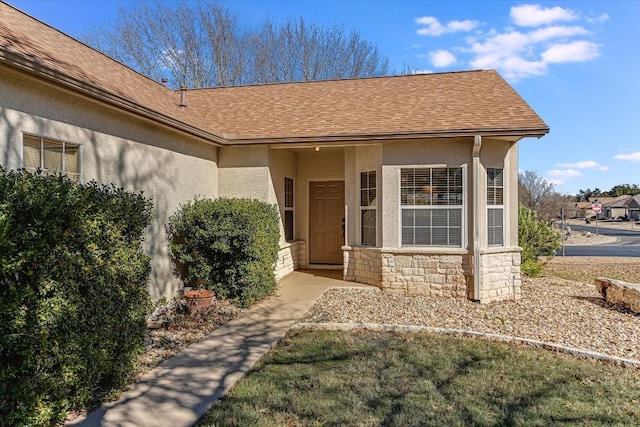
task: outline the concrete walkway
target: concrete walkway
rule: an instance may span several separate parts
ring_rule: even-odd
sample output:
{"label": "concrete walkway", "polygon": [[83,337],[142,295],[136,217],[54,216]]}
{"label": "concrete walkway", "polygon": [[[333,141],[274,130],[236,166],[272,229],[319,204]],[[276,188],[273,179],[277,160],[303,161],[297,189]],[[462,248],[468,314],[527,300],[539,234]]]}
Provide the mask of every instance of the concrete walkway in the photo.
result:
{"label": "concrete walkway", "polygon": [[251,367],[283,337],[289,329],[329,287],[340,287],[367,286],[339,280],[341,272],[322,270],[295,271],[280,281],[281,286],[276,295],[251,308],[213,332],[200,342],[194,344],[148,373],[129,391],[123,394],[119,401],[104,405],[87,417],[75,421],[72,425],[89,426],[103,426],[170,427],[191,426],[242,377],[249,371]]}

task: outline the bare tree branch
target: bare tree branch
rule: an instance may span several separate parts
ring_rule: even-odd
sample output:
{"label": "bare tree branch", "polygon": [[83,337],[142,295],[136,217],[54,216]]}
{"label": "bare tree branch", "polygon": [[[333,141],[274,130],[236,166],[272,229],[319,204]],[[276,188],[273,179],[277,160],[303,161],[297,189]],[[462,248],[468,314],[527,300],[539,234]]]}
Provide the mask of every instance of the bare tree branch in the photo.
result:
{"label": "bare tree branch", "polygon": [[348,78],[382,75],[388,73],[388,61],[380,56],[376,47],[363,39],[355,30],[346,36],[342,27],[336,26],[326,28],[306,21],[302,18],[286,20],[282,25],[266,19],[256,30],[241,31],[235,15],[221,5],[204,0],[197,3],[150,2],[140,1],[128,9],[120,9],[117,21],[112,26],[100,28],[84,36],[84,41],[119,61],[158,81],[166,77],[173,88],[184,84],[190,87],[202,87],[260,83]]}
{"label": "bare tree branch", "polygon": [[519,186],[519,201],[522,205],[531,210],[536,212],[538,218],[547,221],[552,221],[560,216],[563,208],[567,213],[573,211],[573,197],[563,195],[555,191],[554,186],[536,173],[532,171],[519,172],[518,188]]}

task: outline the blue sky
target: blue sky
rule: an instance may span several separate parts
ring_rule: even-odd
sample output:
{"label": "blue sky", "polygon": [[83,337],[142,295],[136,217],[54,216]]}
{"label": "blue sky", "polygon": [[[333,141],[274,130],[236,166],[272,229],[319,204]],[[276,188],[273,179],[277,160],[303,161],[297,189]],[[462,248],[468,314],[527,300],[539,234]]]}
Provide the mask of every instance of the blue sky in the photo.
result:
{"label": "blue sky", "polygon": [[[568,2],[446,1],[237,1],[221,2],[239,17],[240,24],[253,27],[266,17],[274,20],[303,16],[306,20],[326,25],[338,24],[357,31],[367,40],[377,45],[381,54],[390,60],[390,71],[398,73],[407,68],[423,72],[441,72],[472,69],[497,69],[550,126],[550,134],[538,140],[526,139],[520,142],[520,170],[534,171],[556,185],[556,190],[572,195],[585,188],[608,190],[616,184],[640,184],[640,99],[640,1],[572,1]],[[129,8],[133,2],[125,0],[7,0],[14,6],[74,37],[79,37],[94,26],[115,21],[120,7]]]}

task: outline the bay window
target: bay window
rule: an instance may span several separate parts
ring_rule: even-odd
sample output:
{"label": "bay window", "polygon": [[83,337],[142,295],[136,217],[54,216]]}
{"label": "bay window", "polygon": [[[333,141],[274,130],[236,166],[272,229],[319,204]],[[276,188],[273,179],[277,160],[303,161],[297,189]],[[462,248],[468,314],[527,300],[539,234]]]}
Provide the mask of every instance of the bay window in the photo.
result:
{"label": "bay window", "polygon": [[424,168],[401,168],[401,242],[403,246],[462,247],[463,219],[463,171],[461,167],[428,167]]}

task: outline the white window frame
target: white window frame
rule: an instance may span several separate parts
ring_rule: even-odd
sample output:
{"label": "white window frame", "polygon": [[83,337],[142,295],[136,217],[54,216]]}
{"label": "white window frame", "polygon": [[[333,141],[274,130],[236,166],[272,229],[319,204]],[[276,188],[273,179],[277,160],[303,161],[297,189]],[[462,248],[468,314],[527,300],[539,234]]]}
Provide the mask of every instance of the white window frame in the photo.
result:
{"label": "white window frame", "polygon": [[[467,238],[466,234],[467,222],[467,175],[467,168],[465,164],[451,165],[453,164],[430,164],[426,165],[423,164],[419,165],[403,165],[398,167],[398,225],[398,247],[432,248],[461,249],[467,247]],[[462,180],[461,204],[457,205],[402,205],[402,169],[440,169],[442,168],[453,169],[457,168],[461,170]],[[417,210],[415,209],[437,210],[459,209],[461,218],[460,233],[460,245],[409,245],[403,244],[403,210]]]}
{"label": "white window frame", "polygon": [[[294,211],[295,201],[295,179],[287,176],[284,177],[283,202],[284,209],[283,223],[284,235],[285,241],[289,242],[294,240],[295,230],[295,215]],[[287,232],[287,225],[286,218],[287,212],[291,212],[291,228],[292,234],[288,240],[286,234]],[[287,183],[289,179],[291,183],[291,206],[287,206]]]}
{"label": "white window frame", "polygon": [[[378,225],[377,214],[378,180],[378,174],[376,170],[368,170],[359,172],[359,211],[360,233],[360,242],[361,246],[372,247],[377,247],[377,229]],[[364,235],[363,230],[364,226],[363,219],[363,212],[374,212],[375,225],[374,226],[374,243],[364,241]],[[363,190],[369,191],[372,190],[375,192],[375,196],[371,205],[363,205],[362,196]],[[366,189],[362,187],[362,179],[364,174],[368,175],[367,181],[370,182],[370,174],[374,174],[374,187],[368,186]]]}
{"label": "white window frame", "polygon": [[[504,200],[506,192],[505,191],[505,181],[504,168],[487,168],[486,169],[486,186],[487,208],[486,218],[487,230],[487,247],[505,247],[505,209]],[[497,234],[490,232],[490,227],[492,227],[489,223],[490,215],[490,211],[501,211],[501,224],[502,232],[500,236],[501,241],[497,243],[490,240],[490,236]],[[497,185],[489,186],[489,175],[490,171],[495,171],[498,170],[502,172],[502,185],[498,186]],[[502,190],[502,204],[497,204],[495,198],[491,199],[489,193],[490,188]],[[497,228],[494,224],[493,228]]]}
{"label": "white window frame", "polygon": [[[82,144],[70,142],[68,141],[36,134],[26,132],[22,132],[22,150],[20,154],[20,167],[24,169],[40,169],[46,174],[53,173],[61,173],[70,177],[70,178],[77,177],[77,183],[81,183],[83,176],[83,148]],[[44,167],[44,143],[46,142],[61,143],[63,148],[62,155],[62,170],[49,170]],[[39,154],[40,156],[40,164],[37,168],[27,167],[25,166],[24,151],[24,146],[25,136],[39,140],[40,144]],[[78,172],[68,172],[65,165],[66,157],[65,155],[67,146],[72,146],[78,148]]]}

